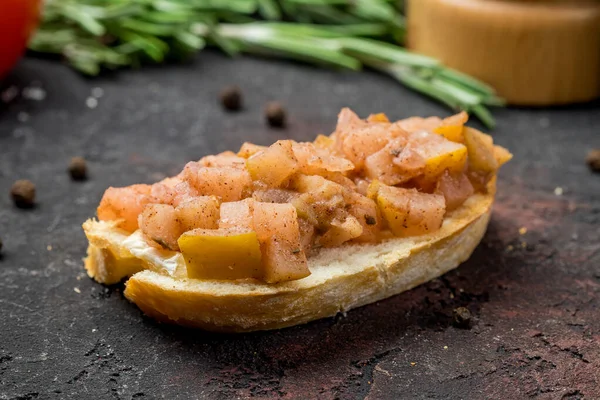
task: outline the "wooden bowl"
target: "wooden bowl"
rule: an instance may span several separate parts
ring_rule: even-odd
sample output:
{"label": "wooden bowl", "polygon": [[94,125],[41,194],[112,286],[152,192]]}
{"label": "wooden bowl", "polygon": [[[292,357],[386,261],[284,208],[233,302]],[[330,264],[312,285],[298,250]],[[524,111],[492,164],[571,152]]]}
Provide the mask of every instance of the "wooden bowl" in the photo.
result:
{"label": "wooden bowl", "polygon": [[408,20],[408,46],[414,51],[435,57],[447,65],[476,77],[492,85],[510,104],[539,106],[587,101],[600,96],[600,0],[408,0],[407,6]]}

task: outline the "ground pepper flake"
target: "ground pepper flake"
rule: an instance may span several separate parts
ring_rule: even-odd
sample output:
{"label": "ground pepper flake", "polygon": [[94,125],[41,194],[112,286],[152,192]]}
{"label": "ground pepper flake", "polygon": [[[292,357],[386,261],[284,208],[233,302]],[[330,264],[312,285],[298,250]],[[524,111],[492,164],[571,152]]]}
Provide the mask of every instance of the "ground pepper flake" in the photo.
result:
{"label": "ground pepper flake", "polygon": [[18,180],[12,185],[10,193],[12,199],[15,205],[19,208],[31,208],[34,206],[35,202],[36,189],[34,184],[28,180]]}

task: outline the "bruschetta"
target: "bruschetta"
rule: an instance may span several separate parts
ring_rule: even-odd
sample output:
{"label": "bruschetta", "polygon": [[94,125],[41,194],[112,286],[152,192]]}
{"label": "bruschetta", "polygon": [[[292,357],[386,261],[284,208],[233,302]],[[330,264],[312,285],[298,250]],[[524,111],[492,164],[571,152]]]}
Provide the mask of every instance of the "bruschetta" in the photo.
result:
{"label": "bruschetta", "polygon": [[505,149],[493,143],[492,137],[466,126],[466,112],[447,118],[411,118],[391,123],[384,114],[374,114],[363,120],[349,109],[342,109],[335,131],[329,136],[319,135],[313,143],[281,140],[268,147],[244,143],[237,153],[227,152],[189,162],[180,174],[153,184],[107,189],[97,210],[97,219],[89,219],[83,225],[89,244],[85,267],[90,277],[101,283],[112,284],[127,278],[125,296],[148,315],[160,321],[216,331],[237,332],[283,328],[334,315],[403,292],[447,272],[466,260],[484,236],[493,204],[497,169],[513,156]]}

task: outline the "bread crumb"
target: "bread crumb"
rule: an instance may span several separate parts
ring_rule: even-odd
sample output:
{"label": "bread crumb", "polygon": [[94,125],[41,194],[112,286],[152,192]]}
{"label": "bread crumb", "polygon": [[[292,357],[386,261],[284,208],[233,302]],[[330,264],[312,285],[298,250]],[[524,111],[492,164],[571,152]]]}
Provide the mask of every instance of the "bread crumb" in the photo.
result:
{"label": "bread crumb", "polygon": [[22,97],[28,100],[41,101],[45,99],[46,97],[46,91],[42,88],[38,86],[27,86],[29,87],[25,87],[22,91]]}
{"label": "bread crumb", "polygon": [[51,245],[47,245],[47,251],[52,251],[52,249],[53,249]]}
{"label": "bread crumb", "polygon": [[92,97],[88,97],[86,100],[86,106],[91,109],[92,109],[96,108],[98,104],[98,100],[96,98]]}
{"label": "bread crumb", "polygon": [[523,241],[521,243],[521,248],[525,249],[527,246],[527,242]]}
{"label": "bread crumb", "polygon": [[97,98],[103,97],[104,91],[101,87],[94,87],[93,89],[92,87],[91,93],[92,97]]}
{"label": "bread crumb", "polygon": [[410,362],[411,367],[412,366],[415,366],[416,364],[416,362]]}
{"label": "bread crumb", "polygon": [[448,346],[447,345],[443,347],[444,350],[448,350]]}
{"label": "bread crumb", "polygon": [[511,251],[514,249],[514,246],[512,245],[508,245],[506,249],[509,253]]}
{"label": "bread crumb", "polygon": [[528,231],[526,227],[521,227],[519,230],[519,234],[521,235],[525,235],[527,232]]}
{"label": "bread crumb", "polygon": [[81,293],[80,289],[76,287],[74,287],[74,291],[79,294]]}
{"label": "bread crumb", "polygon": [[17,117],[18,121],[23,123],[28,121],[30,116],[29,115],[28,113],[24,112],[19,112],[17,115]]}
{"label": "bread crumb", "polygon": [[562,187],[556,187],[554,190],[554,194],[557,196],[562,196],[564,192]]}

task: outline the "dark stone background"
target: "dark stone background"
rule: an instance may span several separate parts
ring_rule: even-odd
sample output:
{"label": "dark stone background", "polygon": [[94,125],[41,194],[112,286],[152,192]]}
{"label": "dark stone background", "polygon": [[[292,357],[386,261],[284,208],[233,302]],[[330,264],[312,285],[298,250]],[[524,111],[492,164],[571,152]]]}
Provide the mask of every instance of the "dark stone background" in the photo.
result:
{"label": "dark stone background", "polygon": [[[600,399],[600,175],[591,174],[583,160],[588,149],[600,146],[600,104],[548,110],[520,109],[498,110],[495,139],[512,150],[516,157],[501,173],[498,199],[488,233],[470,260],[455,271],[409,292],[337,317],[279,331],[240,335],[219,335],[161,325],[148,319],[122,296],[122,287],[104,287],[87,278],[81,264],[87,244],[79,224],[92,215],[105,187],[153,181],[179,171],[187,160],[237,147],[246,140],[267,144],[285,135],[301,141],[332,130],[338,109],[349,105],[362,115],[382,111],[395,118],[417,115],[449,115],[446,109],[374,73],[337,73],[294,64],[246,58],[233,61],[209,51],[191,65],[150,68],[136,72],[123,72],[88,81],[57,62],[29,59],[22,62],[3,86],[23,88],[41,86],[48,96],[42,100],[33,100],[30,88],[24,97],[0,104],[0,236],[4,242],[4,256],[0,261],[0,399],[11,399],[258,398],[425,399]],[[35,181],[38,191],[38,206],[32,210],[16,210],[7,197],[11,183],[20,177]],[[220,89],[231,82],[242,86],[247,104],[243,113],[225,114],[216,100]],[[282,100],[290,113],[289,129],[281,131],[266,128],[261,111],[268,100]],[[69,158],[81,154],[89,160],[91,179],[84,183],[72,183],[65,171]],[[476,318],[472,330],[459,330],[450,324],[453,308],[466,305]],[[95,86],[104,89],[95,109],[85,105]],[[557,187],[563,188],[563,196],[554,194]]]}

